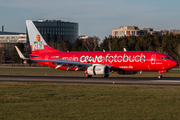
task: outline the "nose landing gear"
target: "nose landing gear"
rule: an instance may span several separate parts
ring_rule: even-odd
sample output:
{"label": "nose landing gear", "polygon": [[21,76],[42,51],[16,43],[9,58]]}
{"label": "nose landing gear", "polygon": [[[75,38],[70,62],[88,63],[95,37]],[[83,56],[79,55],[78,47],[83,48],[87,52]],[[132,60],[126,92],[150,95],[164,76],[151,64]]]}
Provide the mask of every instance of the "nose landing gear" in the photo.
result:
{"label": "nose landing gear", "polygon": [[160,70],[159,73],[158,79],[162,79],[162,77],[161,73],[165,73],[169,71],[166,70]]}
{"label": "nose landing gear", "polygon": [[160,74],[158,77],[158,79],[162,79],[162,75]]}

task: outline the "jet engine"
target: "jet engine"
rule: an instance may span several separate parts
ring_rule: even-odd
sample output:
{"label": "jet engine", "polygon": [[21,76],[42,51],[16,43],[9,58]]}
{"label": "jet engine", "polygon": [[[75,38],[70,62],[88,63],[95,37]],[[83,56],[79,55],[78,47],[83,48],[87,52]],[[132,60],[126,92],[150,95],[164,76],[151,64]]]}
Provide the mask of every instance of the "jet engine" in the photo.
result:
{"label": "jet engine", "polygon": [[117,73],[121,75],[132,74],[137,74],[138,71],[118,71]]}
{"label": "jet engine", "polygon": [[109,67],[106,65],[93,65],[95,66],[91,66],[87,68],[87,73],[90,75],[108,75],[110,71]]}

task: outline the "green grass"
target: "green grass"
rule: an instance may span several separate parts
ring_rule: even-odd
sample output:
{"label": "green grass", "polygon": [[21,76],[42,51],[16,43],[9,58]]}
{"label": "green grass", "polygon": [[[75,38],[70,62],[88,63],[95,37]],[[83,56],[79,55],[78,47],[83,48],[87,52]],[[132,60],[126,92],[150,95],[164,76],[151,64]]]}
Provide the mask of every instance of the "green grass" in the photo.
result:
{"label": "green grass", "polygon": [[32,83],[10,82],[0,82],[0,119],[8,120],[21,119],[30,119],[28,120],[36,119],[44,119],[51,120],[49,119],[70,120],[90,120],[94,119],[101,120],[105,119],[110,120],[136,119],[140,120],[165,119],[169,120],[175,119],[179,119],[180,113],[180,86],[154,86],[122,85],[96,85],[82,84],[48,83]]}
{"label": "green grass", "polygon": [[58,70],[51,68],[46,67],[38,68],[22,68],[24,67],[20,68],[15,68],[11,67],[13,68],[0,68],[0,75],[6,75],[10,74],[15,75],[52,75],[67,76],[71,75],[74,76],[82,76],[84,75],[84,71],[70,71]]}
{"label": "green grass", "polygon": [[[49,75],[66,76],[84,76],[84,71],[70,71],[58,70],[50,68],[43,67],[41,68],[15,68],[11,67],[13,68],[0,68],[0,75],[6,75],[10,74],[17,75]],[[110,77],[156,77],[160,74],[157,72],[144,72],[141,74],[138,72],[137,74],[129,75],[120,75],[115,72],[116,73],[110,73]],[[180,77],[180,70],[170,70],[169,72],[161,74],[164,76],[162,77]]]}

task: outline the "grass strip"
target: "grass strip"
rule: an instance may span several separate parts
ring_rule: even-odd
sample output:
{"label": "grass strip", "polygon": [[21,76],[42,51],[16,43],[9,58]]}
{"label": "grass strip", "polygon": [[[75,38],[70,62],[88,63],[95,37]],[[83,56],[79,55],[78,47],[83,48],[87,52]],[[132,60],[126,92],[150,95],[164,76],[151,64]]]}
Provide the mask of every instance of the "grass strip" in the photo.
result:
{"label": "grass strip", "polygon": [[153,86],[125,85],[102,85],[80,84],[53,83],[44,83],[12,82],[0,82],[0,119],[6,119],[10,120],[19,119],[17,120],[26,119],[33,120],[40,119],[45,119],[49,120],[53,119],[66,120],[76,119],[81,120],[89,120],[96,119],[100,120],[105,119],[109,120],[111,119],[115,120],[132,119],[147,119],[179,119],[180,113],[180,108],[179,110],[180,102],[180,86]]}

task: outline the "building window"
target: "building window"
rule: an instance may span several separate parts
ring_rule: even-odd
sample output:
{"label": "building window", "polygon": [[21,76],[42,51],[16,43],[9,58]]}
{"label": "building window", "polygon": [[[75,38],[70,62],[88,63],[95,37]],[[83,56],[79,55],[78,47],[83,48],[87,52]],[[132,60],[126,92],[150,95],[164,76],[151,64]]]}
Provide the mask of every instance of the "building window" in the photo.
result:
{"label": "building window", "polygon": [[125,35],[127,35],[127,31],[125,31]]}
{"label": "building window", "polygon": [[118,31],[118,35],[120,36],[121,31]]}

